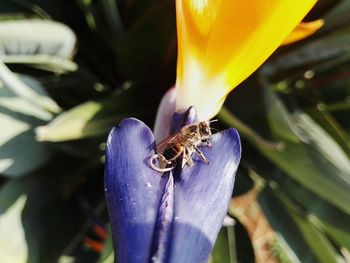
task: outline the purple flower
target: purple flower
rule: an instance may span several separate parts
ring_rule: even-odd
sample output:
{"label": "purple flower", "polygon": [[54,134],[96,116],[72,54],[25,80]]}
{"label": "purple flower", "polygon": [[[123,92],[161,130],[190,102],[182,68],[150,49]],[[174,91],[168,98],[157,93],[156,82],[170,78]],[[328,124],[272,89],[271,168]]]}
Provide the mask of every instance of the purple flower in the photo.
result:
{"label": "purple flower", "polygon": [[[132,117],[124,120],[116,127],[111,130],[107,143],[106,154],[105,189],[113,237],[116,262],[121,263],[162,262],[171,263],[203,263],[207,261],[227,211],[234,184],[235,176],[241,154],[239,135],[235,129],[229,129],[213,135],[211,141],[213,147],[200,147],[206,157],[210,161],[209,165],[203,162],[196,154],[192,155],[195,164],[191,167],[187,165],[182,169],[178,168],[162,176],[149,166],[149,159],[154,153],[155,143],[152,131],[142,122]],[[172,130],[176,130],[187,124],[195,122],[197,117],[191,108],[186,114],[175,114],[172,125]]]}

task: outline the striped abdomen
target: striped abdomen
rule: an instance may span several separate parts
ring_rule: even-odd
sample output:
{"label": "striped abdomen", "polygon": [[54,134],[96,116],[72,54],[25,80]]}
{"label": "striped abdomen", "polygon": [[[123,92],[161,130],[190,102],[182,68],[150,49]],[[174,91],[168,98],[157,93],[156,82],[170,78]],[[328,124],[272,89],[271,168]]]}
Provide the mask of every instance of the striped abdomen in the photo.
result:
{"label": "striped abdomen", "polygon": [[163,155],[168,161],[173,161],[178,158],[179,158],[181,154],[182,154],[184,150],[184,146],[183,143],[179,142],[178,143],[170,145],[169,147],[164,150]]}

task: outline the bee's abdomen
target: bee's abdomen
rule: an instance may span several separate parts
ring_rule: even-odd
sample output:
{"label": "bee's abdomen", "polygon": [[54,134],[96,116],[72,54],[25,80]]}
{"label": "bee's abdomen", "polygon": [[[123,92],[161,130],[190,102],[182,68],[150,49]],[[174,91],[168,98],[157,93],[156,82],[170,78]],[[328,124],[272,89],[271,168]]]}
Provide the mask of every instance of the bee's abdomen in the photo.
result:
{"label": "bee's abdomen", "polygon": [[179,157],[181,154],[183,150],[183,146],[184,147],[181,143],[177,143],[177,144],[172,145],[164,151],[163,155],[167,160],[172,161]]}

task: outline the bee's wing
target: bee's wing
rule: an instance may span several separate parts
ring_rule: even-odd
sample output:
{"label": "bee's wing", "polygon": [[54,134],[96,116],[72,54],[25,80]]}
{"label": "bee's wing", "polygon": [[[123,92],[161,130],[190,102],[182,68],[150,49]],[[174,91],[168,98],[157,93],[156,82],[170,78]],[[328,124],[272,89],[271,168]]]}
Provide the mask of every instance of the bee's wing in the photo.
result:
{"label": "bee's wing", "polygon": [[157,153],[158,153],[162,154],[165,150],[167,148],[172,144],[178,135],[179,134],[175,134],[171,135],[164,139],[158,144],[156,145],[156,149]]}

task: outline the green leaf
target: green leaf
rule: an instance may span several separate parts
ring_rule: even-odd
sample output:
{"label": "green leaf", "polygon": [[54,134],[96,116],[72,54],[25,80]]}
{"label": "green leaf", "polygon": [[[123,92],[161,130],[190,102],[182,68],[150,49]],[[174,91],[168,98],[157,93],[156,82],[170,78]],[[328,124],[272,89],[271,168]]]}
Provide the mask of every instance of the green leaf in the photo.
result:
{"label": "green leaf", "polygon": [[106,136],[109,130],[122,119],[128,116],[135,116],[140,114],[131,111],[134,111],[133,105],[130,100],[134,94],[127,90],[126,92],[106,100],[100,101],[90,101],[79,105],[67,111],[62,113],[45,126],[38,127],[36,131],[38,141],[44,141],[57,142],[80,139],[99,136]]}
{"label": "green leaf", "polygon": [[34,140],[33,122],[27,122],[14,117],[15,115],[4,114],[0,112],[0,126],[3,131],[0,135],[0,173],[4,176],[13,177],[17,177],[25,175],[37,168],[49,160],[51,154],[49,150],[45,145]]}
{"label": "green leaf", "polygon": [[[150,69],[158,68],[165,63],[163,57],[169,53],[168,49],[174,47],[175,36],[176,32],[174,4],[173,1],[162,1],[148,8],[131,30],[126,34],[124,39],[118,48],[118,58],[119,68],[125,77],[132,78],[138,77],[142,74],[145,74],[149,76]],[[159,24],[161,20],[162,25],[160,28]],[[142,48],[140,48],[140,43],[142,43]]]}
{"label": "green leaf", "polygon": [[[260,152],[288,175],[318,196],[326,200],[346,213],[350,215],[350,207],[347,200],[350,200],[349,173],[349,162],[345,154],[336,142],[319,126],[309,118],[307,133],[297,123],[298,117],[293,118],[288,112],[280,100],[267,88],[264,90],[267,118],[269,122],[274,139],[278,142],[279,147],[270,147],[266,144],[257,142],[256,136],[251,136],[252,132],[247,133],[245,129],[241,129],[241,124],[234,119],[228,117],[220,112],[219,116],[228,124],[238,128],[244,138],[248,139]],[[315,145],[311,140],[318,140],[319,146]],[[333,151],[335,155],[341,157],[332,157]],[[310,131],[309,124],[313,127]]]}
{"label": "green leaf", "polygon": [[[34,140],[34,130],[28,130],[20,133],[17,131],[18,135],[12,134],[13,138],[5,143],[0,144],[0,172],[3,176],[12,177],[18,177],[23,176],[31,172],[39,167],[45,163],[49,160],[51,156],[51,152],[45,145]],[[12,121],[6,123],[4,128],[14,127],[12,126],[14,123],[16,128],[20,129],[22,124],[12,120]],[[4,121],[0,114],[0,122]]]}
{"label": "green leaf", "polygon": [[76,262],[76,258],[72,256],[63,255],[58,259],[58,263],[74,263]]}
{"label": "green leaf", "polygon": [[9,141],[23,132],[27,131],[30,127],[30,125],[29,124],[18,120],[8,115],[1,113],[0,112],[1,127],[4,128],[2,132],[1,134],[0,132],[0,145],[2,145],[7,142]]}
{"label": "green leaf", "polygon": [[[322,128],[326,130],[329,135],[341,146],[344,152],[349,156],[350,156],[350,138],[346,132],[343,127],[342,128],[332,114],[331,114],[327,111],[331,111],[331,109],[329,105],[324,105],[325,107],[321,106],[307,111],[307,112]],[[346,103],[349,104],[349,111],[350,109],[350,103]]]}
{"label": "green leaf", "polygon": [[5,211],[0,208],[0,254],[1,262],[6,263],[23,263],[27,261],[28,255],[28,247],[26,241],[24,229],[22,223],[22,215],[25,204],[27,199],[27,195],[22,195],[9,207]]}
{"label": "green leaf", "polygon": [[298,258],[295,253],[292,249],[288,244],[285,239],[281,234],[282,233],[275,233],[275,240],[271,242],[271,248],[272,252],[278,259],[281,263],[299,263],[301,262]]}
{"label": "green leaf", "polygon": [[211,257],[210,263],[233,263],[237,262],[235,238],[234,231],[234,227],[232,226],[227,226],[225,227],[223,226],[220,231],[217,238],[215,245],[212,252]]}
{"label": "green leaf", "polygon": [[[318,126],[314,123],[310,124],[313,128],[311,133],[317,132],[318,136],[323,136],[318,143],[324,142],[328,142],[331,146],[320,144],[316,147],[311,141],[316,139],[314,135],[310,134],[310,130],[306,133],[306,123],[303,130],[294,122],[291,117],[286,114],[286,110],[272,92],[267,88],[265,94],[268,99],[266,104],[269,123],[273,130],[277,130],[280,122],[273,122],[277,118],[287,118],[286,122],[291,123],[294,128],[289,131],[294,133],[303,143],[297,143],[289,141],[283,141],[284,145],[283,149],[276,150],[259,147],[260,151],[288,175],[313,192],[348,214],[350,214],[350,206],[347,204],[350,197],[349,174],[347,162],[343,165],[344,160],[344,156],[340,147],[333,146],[337,144]],[[334,154],[342,153],[338,156],[343,156],[341,161],[328,161],[326,157],[332,154],[328,152],[325,157],[324,155],[327,147],[333,147]],[[276,139],[285,139],[285,136],[280,136],[277,132]]]}
{"label": "green leaf", "polygon": [[278,183],[280,190],[294,202],[305,209],[305,213],[310,215],[308,219],[315,225],[324,232],[340,247],[345,247],[350,251],[350,226],[348,223],[350,220],[350,216],[328,203],[289,178],[285,178],[281,173],[272,178]]}
{"label": "green leaf", "polygon": [[[276,190],[272,190],[270,187],[266,187],[261,193],[258,200],[262,207],[264,212],[268,219],[270,224],[277,234],[279,243],[282,239],[284,246],[291,247],[291,250],[284,250],[284,255],[288,256],[289,261],[295,262],[295,255],[299,261],[304,263],[315,262],[325,262],[323,261],[319,261],[319,256],[324,253],[325,257],[333,259],[328,262],[334,262],[334,257],[327,252],[329,251],[319,251],[309,243],[309,239],[312,234],[307,232],[298,224],[302,224],[296,221],[297,216],[276,194]],[[314,240],[313,241],[319,249],[323,249],[322,244],[319,244],[320,241],[319,236],[313,236]],[[288,251],[294,251],[289,255]],[[313,227],[310,224],[309,227]]]}
{"label": "green leaf", "polygon": [[335,250],[332,245],[324,234],[323,234],[305,219],[300,216],[296,213],[292,214],[294,219],[301,230],[307,242],[311,248],[315,253],[320,263],[329,263],[346,262]]}
{"label": "green leaf", "polygon": [[292,50],[269,61],[263,68],[263,74],[270,76],[277,75],[290,77],[292,71],[299,70],[303,73],[306,70],[322,67],[322,63],[339,58],[341,59],[337,64],[348,60],[350,55],[350,26],[341,29],[335,32],[331,32],[313,40],[298,48],[290,49]]}
{"label": "green leaf", "polygon": [[329,12],[324,16],[325,24],[323,30],[327,31],[327,30],[344,25],[346,25],[350,23],[350,19],[348,15],[347,15],[350,11],[350,2],[345,0],[344,2],[344,0],[339,3]]}
{"label": "green leaf", "polygon": [[[350,231],[348,221],[349,223],[350,218],[345,216],[345,217],[336,218],[335,219],[336,215],[342,216],[340,212],[336,210],[334,214],[334,209],[329,209],[333,218],[332,219],[333,222],[329,222],[327,219],[321,218],[316,218],[314,217],[310,218],[310,222],[311,221],[321,229],[331,237],[336,243],[340,248],[344,247],[348,250],[350,250]],[[334,221],[338,221],[339,222],[334,222]]]}
{"label": "green leaf", "polygon": [[107,238],[105,241],[105,245],[103,250],[99,258],[98,263],[114,263],[114,251],[113,242],[113,238],[110,226],[107,229]]}
{"label": "green leaf", "polygon": [[[31,116],[41,120],[46,121],[51,120],[53,116],[52,114],[31,101],[27,99],[16,94],[12,89],[7,86],[2,82],[0,82],[0,107],[6,108],[6,110],[24,115]],[[39,94],[40,96],[47,97],[48,95],[44,89],[39,82],[32,78],[24,75],[20,75],[19,77],[21,81],[27,85],[27,87],[31,89],[31,93]],[[0,112],[4,112],[1,110],[0,108]]]}
{"label": "green leaf", "polygon": [[225,107],[223,106],[217,116],[220,120],[228,125],[229,125],[236,128],[239,132],[241,136],[249,140],[249,141],[257,146],[265,147],[274,148],[274,149],[279,147],[279,144],[277,143],[272,142],[268,141],[263,138],[256,132],[250,127],[238,118],[233,114]]}
{"label": "green leaf", "polygon": [[[80,175],[84,172],[91,170],[92,166],[86,162],[83,163],[71,158],[65,159],[56,159],[55,165],[47,165],[35,175],[10,180],[0,188],[0,222],[5,215],[5,218],[12,207],[25,197],[26,202],[22,204],[20,217],[16,224],[9,225],[6,235],[0,234],[1,245],[0,250],[2,253],[3,243],[11,244],[20,239],[21,235],[25,236],[23,247],[27,247],[26,257],[22,262],[32,263],[43,262],[57,262],[57,260],[62,254],[76,246],[85,234],[84,230],[87,220],[86,211],[82,209],[81,204],[73,195],[74,187]],[[18,249],[14,255],[26,251],[25,249]],[[12,254],[12,250],[7,250],[3,252],[7,254]],[[0,224],[0,231],[5,231],[2,224]],[[61,169],[56,169],[58,165]],[[22,229],[22,233],[18,231]]]}
{"label": "green leaf", "polygon": [[[51,141],[53,142],[70,140],[79,139],[86,137],[97,135],[102,132],[103,133],[108,126],[106,127],[103,126],[103,120],[99,120],[96,122],[92,122],[92,120],[97,113],[101,111],[103,107],[101,103],[90,101],[82,104],[68,111],[62,113],[51,122],[47,125],[36,128],[37,136],[38,141]],[[97,126],[104,127],[104,129],[95,129],[99,127]]]}
{"label": "green leaf", "polygon": [[125,32],[124,31],[124,27],[122,23],[119,11],[119,9],[115,1],[111,0],[102,0],[101,3],[103,7],[105,15],[106,15],[109,27],[110,27],[112,32],[113,32],[115,40],[117,40],[121,39]]}
{"label": "green leaf", "polygon": [[340,262],[345,262],[344,258],[341,257],[335,250],[333,246],[324,234],[312,224],[309,218],[304,216],[298,212],[297,208],[282,194],[277,194],[278,197],[283,203],[301,231],[306,241],[320,262],[328,263],[335,262],[333,263]]}
{"label": "green leaf", "polygon": [[6,63],[18,63],[31,64],[47,70],[49,69],[60,72],[69,71],[73,71],[77,68],[76,64],[71,61],[74,51],[76,43],[76,37],[72,30],[63,24],[47,20],[31,19],[20,20],[0,21],[0,59]]}
{"label": "green leaf", "polygon": [[50,112],[57,113],[60,109],[56,102],[49,97],[43,94],[38,92],[34,89],[29,86],[24,82],[15,74],[9,70],[5,64],[0,61],[0,81],[2,81],[4,86],[6,86],[13,94],[30,102],[37,105],[43,109]]}
{"label": "green leaf", "polygon": [[[2,131],[0,134],[0,173],[5,176],[14,177],[22,176],[29,173],[43,164],[51,157],[50,150],[42,143],[35,141],[35,135],[33,129],[37,126],[43,123],[44,120],[51,120],[52,114],[46,111],[29,101],[18,96],[0,82],[0,127]],[[45,93],[40,84],[30,77],[25,76],[21,76],[22,80],[31,85],[32,91],[45,97]]]}
{"label": "green leaf", "polygon": [[264,90],[264,99],[266,107],[266,113],[270,126],[271,131],[273,136],[279,140],[292,142],[295,143],[300,143],[300,140],[296,134],[298,133],[298,130],[294,128],[290,115],[280,100],[266,87]]}
{"label": "green leaf", "polygon": [[3,131],[0,135],[0,173],[4,176],[13,177],[17,177],[25,175],[42,165],[49,160],[51,153],[47,147],[43,144],[34,140],[35,135],[32,127],[38,122],[33,119],[27,118],[22,119],[16,114],[9,112],[5,112],[8,114],[1,113],[2,111],[0,107],[0,126]]}
{"label": "green leaf", "polygon": [[262,153],[274,163],[288,175],[313,192],[348,214],[350,214],[350,208],[348,204],[348,201],[350,197],[349,187],[338,180],[330,170],[323,170],[319,161],[314,162],[311,158],[316,156],[318,153],[310,153],[308,148],[302,145],[302,146],[289,143],[285,143],[284,149],[279,151],[267,149],[261,149]]}
{"label": "green leaf", "polygon": [[345,101],[334,103],[326,105],[327,109],[328,110],[332,112],[341,111],[349,111],[350,109],[350,102],[349,100],[345,100]]}
{"label": "green leaf", "polygon": [[340,147],[329,134],[318,125],[307,115],[299,112],[294,114],[294,118],[297,129],[298,127],[303,133],[302,138],[306,139],[305,143],[311,146],[319,153],[317,156],[320,160],[320,164],[327,169],[331,171],[338,177],[340,182],[342,182],[347,185],[350,190],[350,162],[347,156],[344,152]]}

